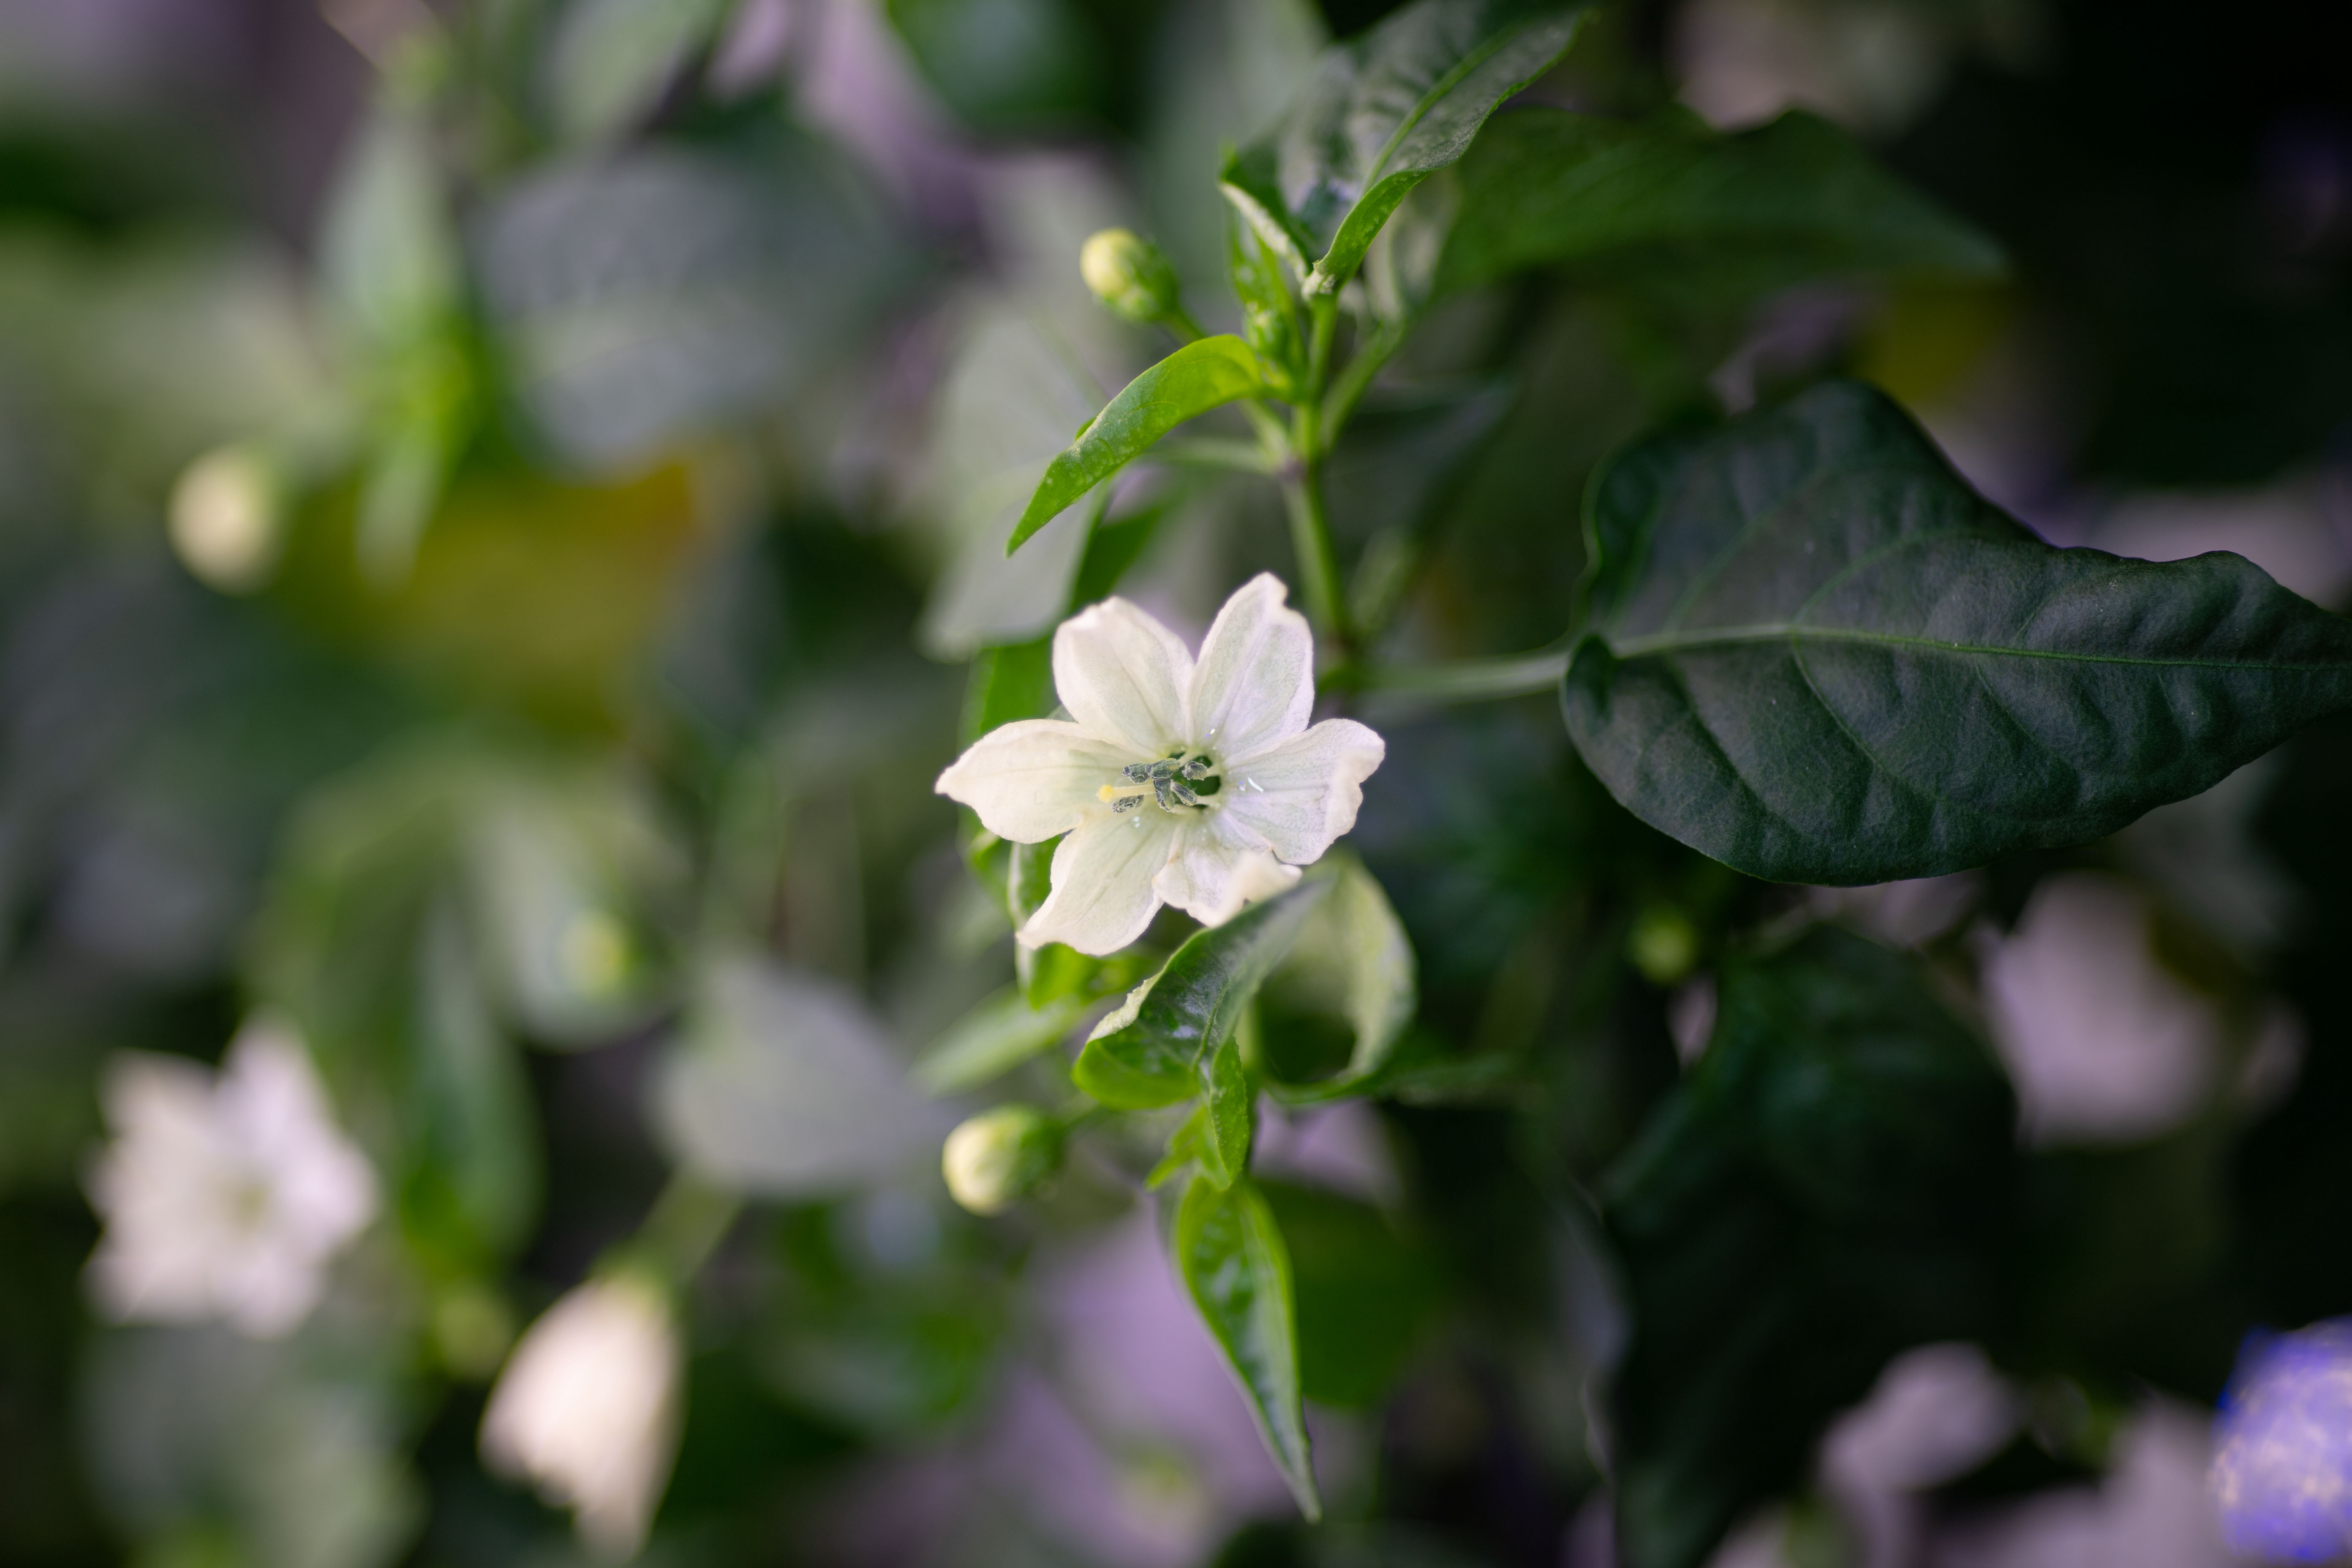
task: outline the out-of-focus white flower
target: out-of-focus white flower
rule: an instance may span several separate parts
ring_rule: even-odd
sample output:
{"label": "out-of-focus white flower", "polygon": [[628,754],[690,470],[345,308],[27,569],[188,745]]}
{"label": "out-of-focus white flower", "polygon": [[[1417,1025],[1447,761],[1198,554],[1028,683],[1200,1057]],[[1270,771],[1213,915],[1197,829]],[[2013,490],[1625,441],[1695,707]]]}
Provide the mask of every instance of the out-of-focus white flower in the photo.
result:
{"label": "out-of-focus white flower", "polygon": [[247,1334],[270,1338],[289,1332],[309,1314],[323,1292],[327,1263],[374,1216],[377,1187],[368,1162],[338,1128],[302,1042],[285,1025],[259,1018],[242,1028],[217,1076],[199,1064],[173,1058],[125,1052],[110,1065],[101,1096],[112,1137],[89,1173],[86,1187],[106,1227],[89,1268],[89,1282],[100,1310],[114,1320],[181,1321],[224,1317]]}
{"label": "out-of-focus white flower", "polygon": [[681,1352],[668,1299],[658,1285],[638,1276],[619,1274],[590,1280],[564,1296],[523,1334],[491,1394],[479,1436],[483,1458],[499,1472],[532,1482],[551,1502],[572,1509],[581,1536],[600,1554],[623,1561],[639,1551],[675,1459],[680,1422]]}
{"label": "out-of-focus white flower", "polygon": [[2023,1128],[2036,1142],[2128,1141],[2161,1134],[2188,1118],[2212,1090],[2218,1076],[2222,1026],[2213,1007],[2160,965],[2151,948],[2149,901],[2131,884],[2104,874],[2079,871],[2050,879],[2036,888],[2012,936],[1988,941],[1983,968],[1985,994],[1995,1039],[2018,1090]]}
{"label": "out-of-focus white flower", "polygon": [[1276,578],[1261,574],[1229,598],[1209,630],[1197,662],[1176,635],[1131,604],[1111,597],[1064,623],[1055,636],[1053,664],[1057,694],[1074,720],[1019,721],[983,736],[939,778],[937,791],[973,808],[989,830],[1010,841],[1035,843],[1066,834],[1051,862],[1052,893],[1017,934],[1025,946],[1060,942],[1086,953],[1107,954],[1139,938],[1163,901],[1213,925],[1288,885],[1356,822],[1363,781],[1384,759],[1384,742],[1367,726],[1345,719],[1307,725],[1315,694],[1311,633]]}
{"label": "out-of-focus white flower", "polygon": [[2210,1479],[2227,1545],[2240,1556],[2283,1563],[2334,1563],[2352,1553],[2352,1323],[2338,1319],[2288,1335],[2258,1339],[2244,1351],[2223,1406]]}

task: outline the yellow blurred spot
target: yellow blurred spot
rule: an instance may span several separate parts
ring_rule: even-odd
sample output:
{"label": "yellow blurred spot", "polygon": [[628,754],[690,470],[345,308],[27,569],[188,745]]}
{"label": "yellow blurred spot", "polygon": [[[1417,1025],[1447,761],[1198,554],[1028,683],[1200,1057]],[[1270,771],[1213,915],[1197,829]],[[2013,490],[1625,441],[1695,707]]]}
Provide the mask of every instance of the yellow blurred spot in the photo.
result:
{"label": "yellow blurred spot", "polygon": [[2009,328],[2014,314],[2014,300],[2006,289],[1979,286],[1925,286],[1899,290],[1891,295],[1864,333],[1854,374],[1882,387],[1905,405],[1916,408],[1954,393]]}
{"label": "yellow blurred spot", "polygon": [[278,476],[261,457],[247,447],[228,446],[214,449],[191,463],[175,484],[169,502],[168,531],[175,552],[192,574],[210,586],[226,593],[247,593],[266,584],[276,565],[281,539],[283,498]]}
{"label": "yellow blurred spot", "polygon": [[578,992],[589,997],[607,997],[619,990],[626,980],[632,959],[630,938],[619,921],[607,910],[593,909],[578,911],[568,921],[561,938],[560,959],[564,976]]}
{"label": "yellow blurred spot", "polygon": [[1638,916],[1628,936],[1628,956],[1643,976],[1656,985],[1672,985],[1685,977],[1697,963],[1700,937],[1689,920],[1677,910],[1654,906]]}
{"label": "yellow blurred spot", "polygon": [[446,1289],[433,1304],[430,1327],[434,1352],[450,1373],[467,1380],[486,1380],[499,1368],[516,1335],[513,1316],[505,1301],[493,1289],[467,1280]]}

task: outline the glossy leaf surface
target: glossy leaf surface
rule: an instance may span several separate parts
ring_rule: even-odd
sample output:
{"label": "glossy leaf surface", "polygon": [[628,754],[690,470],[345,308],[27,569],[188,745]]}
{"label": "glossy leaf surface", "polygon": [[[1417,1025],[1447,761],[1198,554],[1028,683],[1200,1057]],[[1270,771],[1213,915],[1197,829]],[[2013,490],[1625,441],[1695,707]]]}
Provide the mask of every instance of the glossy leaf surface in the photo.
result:
{"label": "glossy leaf surface", "polygon": [[1245,1176],[1223,1191],[1206,1180],[1192,1181],[1180,1204],[1172,1237],[1176,1260],[1189,1292],[1240,1384],[1265,1444],[1308,1519],[1319,1518],[1320,1507],[1303,1418],[1293,1278],[1287,1250],[1264,1194]]}
{"label": "glossy leaf surface", "polygon": [[1184,346],[1136,377],[1083,429],[1069,447],[1054,457],[1010,536],[1008,554],[1076,500],[1147,449],[1177,426],[1223,405],[1267,391],[1257,359],[1239,338],[1226,335],[1202,339]]}
{"label": "glossy leaf surface", "polygon": [[1970,490],[1900,408],[1871,387],[1830,382],[1780,406],[1708,430],[1655,437],[1626,450],[1598,478],[1587,501],[1592,617],[1563,682],[1566,723],[1586,762],[1622,804],[1654,826],[1752,876],[1850,885],[1945,873],[2023,848],[2081,843],[2116,830],[2155,805],[2200,793],[2312,719],[2352,703],[2352,626],[2288,592],[2243,558],[2219,552],[2160,565],[2047,545]]}
{"label": "glossy leaf surface", "polygon": [[1721,978],[1719,1016],[1706,1052],[1603,1184],[1603,1215],[1622,1261],[1633,1332],[1612,1386],[1619,1552],[1631,1568],[1697,1568],[1733,1523],[1756,1504],[1800,1488],[1811,1470],[1814,1443],[1837,1411],[1864,1398],[1887,1359],[1911,1345],[1983,1335],[2000,1325],[2000,1276],[2017,1179],[2011,1092],[1995,1059],[1934,1000],[1909,961],[1832,928],[1818,928],[1786,952],[1727,964]]}
{"label": "glossy leaf surface", "polygon": [[1138,1110],[1173,1104],[1205,1091],[1219,1050],[1230,1042],[1243,1012],[1296,938],[1307,914],[1328,890],[1329,883],[1316,879],[1246,910],[1222,926],[1198,932],[1179,948],[1160,972],[1132,992],[1123,1005],[1099,1025],[1077,1059],[1073,1074],[1078,1088],[1113,1109]]}
{"label": "glossy leaf surface", "polygon": [[1391,214],[1421,180],[1462,158],[1495,108],[1555,63],[1565,51],[1587,7],[1580,4],[1530,4],[1526,0],[1419,0],[1358,38],[1328,49],[1301,100],[1275,132],[1230,161],[1224,181],[1251,205],[1275,216],[1307,257],[1319,255],[1309,289],[1326,293],[1349,279]]}
{"label": "glossy leaf surface", "polygon": [[1996,277],[2004,264],[1995,243],[1906,187],[1843,132],[1812,115],[1794,110],[1754,130],[1726,136],[1679,108],[1631,122],[1549,109],[1531,109],[1498,117],[1461,166],[1461,209],[1440,261],[1440,288],[1472,286],[1534,267],[1559,269],[1581,281],[1710,300],[1745,300],[1806,279],[1908,274],[1956,279]]}

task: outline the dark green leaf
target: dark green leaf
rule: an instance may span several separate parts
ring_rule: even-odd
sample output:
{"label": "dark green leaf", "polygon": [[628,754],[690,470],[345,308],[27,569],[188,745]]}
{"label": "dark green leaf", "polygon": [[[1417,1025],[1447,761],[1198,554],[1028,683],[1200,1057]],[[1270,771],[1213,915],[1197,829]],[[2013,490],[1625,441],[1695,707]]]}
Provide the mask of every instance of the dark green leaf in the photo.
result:
{"label": "dark green leaf", "polygon": [[1580,281],[1681,297],[1740,301],[1805,279],[1907,274],[1962,279],[1995,277],[2004,265],[1998,246],[1889,175],[1845,133],[1810,114],[1792,111],[1762,127],[1727,137],[1679,108],[1630,123],[1545,108],[1498,118],[1461,166],[1461,214],[1445,243],[1439,288],[1472,286],[1535,266],[1560,269]]}
{"label": "dark green leaf", "polygon": [[1223,1191],[1204,1179],[1189,1184],[1177,1212],[1173,1240],[1176,1260],[1192,1297],[1243,1389],[1263,1439],[1307,1518],[1319,1518],[1320,1508],[1303,1418],[1293,1283],[1284,1240],[1263,1194],[1245,1176]]}
{"label": "dark green leaf", "polygon": [[1078,1087],[1105,1105],[1122,1110],[1149,1109],[1180,1102],[1207,1089],[1215,1058],[1227,1043],[1261,984],[1288,951],[1307,916],[1329,889],[1329,882],[1314,879],[1187,940],[1160,972],[1132,992],[1123,1005],[1099,1025],[1076,1060],[1073,1074]]}
{"label": "dark green leaf", "polygon": [[1418,0],[1364,36],[1328,50],[1302,100],[1273,133],[1231,159],[1223,177],[1235,204],[1271,243],[1278,234],[1307,255],[1320,253],[1308,288],[1327,294],[1349,279],[1394,209],[1421,180],[1461,158],[1496,107],[1554,64],[1566,50],[1587,5],[1520,0]]}
{"label": "dark green leaf", "polygon": [[1377,1405],[1422,1340],[1443,1297],[1444,1277],[1430,1248],[1402,1234],[1376,1208],[1334,1193],[1281,1183],[1264,1183],[1260,1187],[1289,1249],[1295,1280],[1301,1387],[1306,1395],[1325,1404],[1360,1409]]}
{"label": "dark green leaf", "polygon": [[2093,840],[2160,804],[2200,793],[2314,718],[2352,703],[2352,626],[2284,590],[2247,561],[2221,552],[2163,565],[2049,546],[1970,491],[1901,409],[1872,388],[1841,381],[1718,428],[1653,438],[1628,449],[1597,478],[1587,501],[1592,621],[1563,682],[1567,724],[1580,752],[1617,798],[1648,823],[1717,858],[1759,878],[1860,884],[1952,871],[2014,850]]}
{"label": "dark green leaf", "polygon": [[1256,359],[1241,339],[1226,335],[1199,340],[1180,349],[1134,379],[1079,434],[1073,445],[1052,459],[1007,542],[1008,554],[1093,488],[1108,479],[1177,426],[1224,404],[1268,391]]}
{"label": "dark green leaf", "polygon": [[1913,1344],[1986,1335],[2000,1326],[2000,1266],[2010,1245],[2016,1183],[2013,1098],[1992,1057],[1940,1007],[1907,960],[1831,928],[1818,928],[1786,953],[1729,963],[1721,975],[1718,1021],[1704,1057],[1603,1184],[1603,1215],[1622,1261],[1633,1331],[1612,1386],[1619,1549],[1631,1568],[1696,1568],[1743,1512],[1806,1481],[1816,1439],[1837,1411],[1864,1398],[1887,1359]]}

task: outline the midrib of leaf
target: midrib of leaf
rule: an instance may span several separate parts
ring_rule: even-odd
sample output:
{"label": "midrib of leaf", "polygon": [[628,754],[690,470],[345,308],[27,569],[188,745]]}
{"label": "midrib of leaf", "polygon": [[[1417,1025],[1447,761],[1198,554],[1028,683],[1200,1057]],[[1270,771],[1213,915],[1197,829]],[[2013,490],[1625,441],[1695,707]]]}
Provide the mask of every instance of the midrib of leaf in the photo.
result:
{"label": "midrib of leaf", "polygon": [[1986,644],[1959,643],[1901,634],[1781,622],[1648,634],[1607,643],[1612,653],[1622,660],[1721,647],[1781,641],[1855,643],[1959,656],[2029,658],[2076,663],[2289,673],[2352,673],[2352,665],[2243,659],[2153,657],[2084,653]]}

